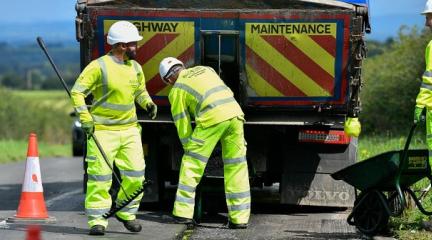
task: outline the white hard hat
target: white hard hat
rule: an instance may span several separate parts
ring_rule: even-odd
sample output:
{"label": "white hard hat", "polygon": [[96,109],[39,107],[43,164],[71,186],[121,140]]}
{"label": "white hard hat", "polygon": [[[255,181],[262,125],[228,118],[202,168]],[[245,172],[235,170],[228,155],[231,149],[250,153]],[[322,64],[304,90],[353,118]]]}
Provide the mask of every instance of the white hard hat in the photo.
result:
{"label": "white hard hat", "polygon": [[432,13],[432,0],[428,0],[426,3],[424,11],[420,14],[423,14],[424,15],[428,13]]}
{"label": "white hard hat", "polygon": [[163,82],[167,84],[168,84],[165,79],[165,78],[173,66],[179,65],[184,66],[183,62],[173,57],[168,57],[166,58],[165,58],[160,62],[159,69],[160,76]]}
{"label": "white hard hat", "polygon": [[108,32],[107,41],[109,45],[113,45],[117,43],[124,43],[135,42],[139,41],[143,39],[143,37],[139,35],[137,28],[131,23],[127,21],[118,21],[111,26]]}

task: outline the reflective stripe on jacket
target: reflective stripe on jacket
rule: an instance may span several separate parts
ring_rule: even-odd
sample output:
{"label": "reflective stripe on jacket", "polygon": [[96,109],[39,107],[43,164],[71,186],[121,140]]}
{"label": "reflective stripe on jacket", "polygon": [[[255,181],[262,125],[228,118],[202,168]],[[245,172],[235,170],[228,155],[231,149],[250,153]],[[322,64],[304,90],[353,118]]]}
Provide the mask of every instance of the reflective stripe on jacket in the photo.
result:
{"label": "reflective stripe on jacket", "polygon": [[195,119],[196,124],[205,128],[237,116],[244,115],[239,105],[234,98],[233,92],[229,89],[212,68],[203,66],[198,66],[187,69],[181,71],[178,78],[169,94],[169,99],[171,106],[171,111],[178,133],[180,139],[183,144],[187,143],[192,132],[191,123],[191,119]]}
{"label": "reflective stripe on jacket", "polygon": [[[127,60],[123,63],[119,63],[111,54],[107,54],[91,62],[83,71],[78,78],[73,87],[71,92],[73,105],[79,114],[81,122],[94,121],[97,129],[120,130],[137,124],[137,119],[135,105],[135,101],[144,108],[151,100],[145,86],[145,78],[140,65],[135,60]],[[85,104],[84,98],[92,92],[94,98],[90,112]]]}
{"label": "reflective stripe on jacket", "polygon": [[430,41],[426,47],[425,56],[426,69],[422,77],[422,83],[420,87],[420,90],[417,96],[416,101],[416,106],[422,108],[426,106],[428,109],[432,109],[432,58],[431,60],[432,54],[432,41]]}

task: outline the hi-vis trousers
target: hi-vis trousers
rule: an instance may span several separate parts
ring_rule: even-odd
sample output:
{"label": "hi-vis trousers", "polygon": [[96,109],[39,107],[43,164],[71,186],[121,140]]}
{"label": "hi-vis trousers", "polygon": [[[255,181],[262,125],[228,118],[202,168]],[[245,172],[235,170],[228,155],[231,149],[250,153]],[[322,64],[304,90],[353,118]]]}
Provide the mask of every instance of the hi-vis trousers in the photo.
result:
{"label": "hi-vis trousers", "polygon": [[205,169],[208,160],[216,144],[221,140],[224,166],[224,178],[226,201],[229,213],[229,220],[233,223],[238,224],[249,223],[251,201],[248,170],[246,158],[246,143],[244,139],[243,124],[243,120],[236,117],[234,118],[206,128],[197,126],[185,147],[185,152],[183,156],[180,171],[179,183],[174,204],[173,215],[186,218],[192,218],[194,213],[195,195],[195,190],[201,179]]}
{"label": "hi-vis trousers", "polygon": [[[95,134],[107,156],[112,167],[114,161],[119,171],[123,189],[130,195],[141,186],[144,180],[144,173],[145,165],[140,133],[140,128],[138,126],[119,131],[105,130],[95,130]],[[85,202],[85,209],[89,226],[100,225],[107,227],[108,221],[101,216],[110,210],[112,202],[109,192],[112,182],[112,172],[99,151],[93,139],[87,140],[87,153],[86,160],[88,164],[87,173],[88,173],[87,190]],[[115,215],[124,220],[133,220],[138,209],[140,201],[143,195],[142,194]],[[125,198],[124,192],[121,189],[118,191],[116,203],[121,203]]]}

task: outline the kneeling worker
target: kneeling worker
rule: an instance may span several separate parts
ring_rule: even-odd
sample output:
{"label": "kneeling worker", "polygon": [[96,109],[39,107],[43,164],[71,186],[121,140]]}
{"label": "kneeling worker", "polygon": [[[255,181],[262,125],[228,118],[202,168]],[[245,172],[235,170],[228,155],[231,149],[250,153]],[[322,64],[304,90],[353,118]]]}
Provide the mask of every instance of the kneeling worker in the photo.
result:
{"label": "kneeling worker", "polygon": [[[186,69],[181,61],[171,56],[162,60],[159,67],[160,75],[164,83],[173,85],[169,95],[172,116],[181,142],[184,150],[180,171],[179,182],[174,205],[173,214],[177,222],[188,224],[193,223],[195,196],[195,190],[203,175],[208,160],[214,148],[219,141],[221,142],[224,167],[224,178],[226,201],[229,213],[228,228],[247,228],[250,215],[250,206],[251,202],[248,169],[246,158],[246,147],[243,128],[244,120],[244,114],[233,96],[232,92],[224,83],[212,68],[204,66],[198,66]],[[196,127],[192,130],[191,119],[195,119]]]}

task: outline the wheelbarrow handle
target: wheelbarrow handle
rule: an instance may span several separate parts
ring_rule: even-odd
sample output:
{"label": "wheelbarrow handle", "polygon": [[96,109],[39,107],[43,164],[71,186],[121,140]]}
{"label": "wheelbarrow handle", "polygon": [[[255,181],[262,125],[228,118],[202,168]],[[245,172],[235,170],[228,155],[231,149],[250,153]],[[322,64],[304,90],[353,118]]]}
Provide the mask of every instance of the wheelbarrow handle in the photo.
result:
{"label": "wheelbarrow handle", "polygon": [[407,168],[409,147],[415,130],[418,124],[417,122],[414,122],[411,127],[403,150],[401,159],[399,163],[399,168],[397,174],[396,173],[395,184],[396,190],[398,194],[401,201],[401,205],[405,207],[406,200],[402,188],[401,190],[400,182],[401,176],[403,171]]}
{"label": "wheelbarrow handle", "polygon": [[418,124],[419,123],[413,123],[411,127],[406,141],[404,147],[403,152],[403,156],[405,159],[408,154],[408,152],[409,146],[411,141],[415,130]]}
{"label": "wheelbarrow handle", "polygon": [[403,171],[406,167],[408,159],[408,152],[410,144],[411,141],[415,130],[418,124],[417,122],[415,123],[413,123],[411,127],[402,153],[402,157],[399,163],[399,167],[397,175],[397,180],[399,184],[400,177]]}
{"label": "wheelbarrow handle", "polygon": [[424,122],[425,117],[426,113],[426,108],[423,108],[421,115],[422,116],[422,120],[418,122],[416,121],[412,124],[403,150],[402,158],[399,165],[399,170],[398,175],[401,175],[402,171],[406,166],[407,163],[409,146],[411,142],[414,132],[419,123],[420,122]]}

